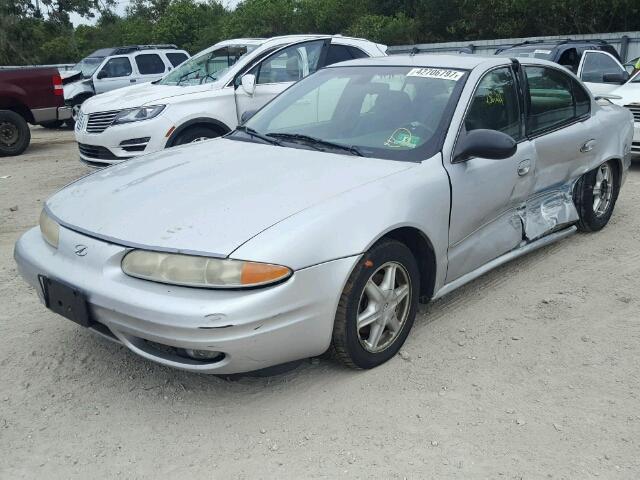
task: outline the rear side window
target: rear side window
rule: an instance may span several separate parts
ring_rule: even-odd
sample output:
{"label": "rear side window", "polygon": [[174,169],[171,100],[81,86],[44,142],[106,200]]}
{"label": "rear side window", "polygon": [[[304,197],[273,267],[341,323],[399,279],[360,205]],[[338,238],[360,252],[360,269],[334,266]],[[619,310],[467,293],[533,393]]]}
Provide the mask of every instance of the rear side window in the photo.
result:
{"label": "rear side window", "polygon": [[555,69],[543,67],[525,67],[525,72],[527,77],[529,93],[529,111],[527,122],[529,133],[535,134],[553,128],[571,121],[575,118],[575,107],[572,92],[573,79],[567,75]]}
{"label": "rear side window", "polygon": [[368,57],[368,55],[359,49],[355,47],[343,45],[335,44],[331,44],[329,47],[326,59],[325,61],[325,65],[329,65],[340,62],[355,59],[361,58]]}
{"label": "rear side window", "polygon": [[166,53],[166,55],[172,65],[175,67],[179,65],[187,59],[188,57],[185,53],[177,52],[174,52],[170,53]]}
{"label": "rear side window", "polygon": [[159,74],[164,73],[165,69],[165,65],[164,63],[158,54],[140,54],[135,57],[135,61],[139,71],[141,75],[152,74]]}
{"label": "rear side window", "polygon": [[486,74],[480,82],[472,100],[465,121],[465,127],[467,131],[479,129],[488,129],[500,131],[509,135],[518,141],[522,135],[519,101],[515,80],[511,69],[507,67],[494,70]]}
{"label": "rear side window", "polygon": [[590,113],[591,100],[589,95],[583,87],[576,81],[572,79],[572,85],[573,93],[575,104],[575,117],[581,117]]}

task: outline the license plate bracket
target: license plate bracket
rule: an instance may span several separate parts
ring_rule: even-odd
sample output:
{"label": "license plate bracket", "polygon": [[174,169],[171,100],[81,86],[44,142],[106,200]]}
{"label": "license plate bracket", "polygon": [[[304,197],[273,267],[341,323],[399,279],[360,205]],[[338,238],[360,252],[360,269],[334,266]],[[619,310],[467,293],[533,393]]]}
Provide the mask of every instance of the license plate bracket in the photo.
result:
{"label": "license plate bracket", "polygon": [[86,298],[83,292],[74,287],[40,274],[39,279],[41,285],[46,307],[58,314],[84,327],[89,327],[92,323],[90,317]]}

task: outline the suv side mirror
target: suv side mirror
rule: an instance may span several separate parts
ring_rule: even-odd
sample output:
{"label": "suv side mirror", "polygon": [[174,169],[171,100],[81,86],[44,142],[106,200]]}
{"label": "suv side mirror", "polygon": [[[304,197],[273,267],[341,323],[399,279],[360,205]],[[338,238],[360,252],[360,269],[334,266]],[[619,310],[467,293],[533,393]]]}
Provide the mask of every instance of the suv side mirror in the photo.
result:
{"label": "suv side mirror", "polygon": [[605,83],[622,84],[626,82],[629,78],[629,74],[626,72],[621,72],[617,73],[607,73],[603,74],[603,82]]}
{"label": "suv side mirror", "polygon": [[246,93],[250,96],[254,96],[253,95],[255,91],[256,83],[256,79],[255,75],[251,74],[247,74],[242,77],[241,82],[242,80],[242,87],[245,92]]}
{"label": "suv side mirror", "polygon": [[108,75],[106,71],[105,70],[101,70],[100,73],[99,71],[96,78],[98,79],[102,79],[108,77]]}
{"label": "suv side mirror", "polygon": [[477,157],[495,160],[505,159],[513,156],[517,150],[517,143],[512,137],[506,134],[495,130],[483,129],[469,131],[458,144],[454,158],[455,163],[464,161],[472,157]]}

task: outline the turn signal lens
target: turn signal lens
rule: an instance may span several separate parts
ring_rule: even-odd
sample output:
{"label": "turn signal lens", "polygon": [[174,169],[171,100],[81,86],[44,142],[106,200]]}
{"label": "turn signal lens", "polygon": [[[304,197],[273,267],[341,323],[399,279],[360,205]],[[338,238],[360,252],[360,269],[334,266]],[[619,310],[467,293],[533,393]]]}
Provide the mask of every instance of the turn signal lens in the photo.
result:
{"label": "turn signal lens", "polygon": [[55,248],[58,248],[59,242],[59,225],[48,215],[44,209],[41,212],[39,222],[41,233],[45,241]]}
{"label": "turn signal lens", "polygon": [[174,254],[141,250],[133,250],[123,257],[121,266],[124,273],[137,278],[164,283],[187,286],[210,288],[237,288],[263,286],[285,280],[292,274],[291,270],[284,266],[245,261],[213,258],[192,255]]}

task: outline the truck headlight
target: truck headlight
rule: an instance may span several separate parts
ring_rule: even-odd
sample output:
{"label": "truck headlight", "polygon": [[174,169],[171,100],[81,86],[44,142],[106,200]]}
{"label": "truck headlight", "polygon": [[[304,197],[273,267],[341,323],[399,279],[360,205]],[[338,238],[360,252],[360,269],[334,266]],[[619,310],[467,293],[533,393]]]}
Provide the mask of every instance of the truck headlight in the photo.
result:
{"label": "truck headlight", "polygon": [[166,253],[143,250],[133,250],[126,254],[121,263],[122,269],[124,273],[133,277],[163,283],[194,287],[215,288],[240,288],[264,286],[285,280],[292,275],[292,270],[285,266],[263,263],[189,255]]}
{"label": "truck headlight", "polygon": [[112,124],[120,124],[141,121],[153,118],[160,114],[164,109],[166,105],[157,105],[153,106],[146,106],[124,110],[119,113]]}
{"label": "truck headlight", "polygon": [[59,224],[54,221],[47,213],[44,209],[41,212],[39,222],[41,233],[45,241],[55,248],[58,248],[59,240]]}

